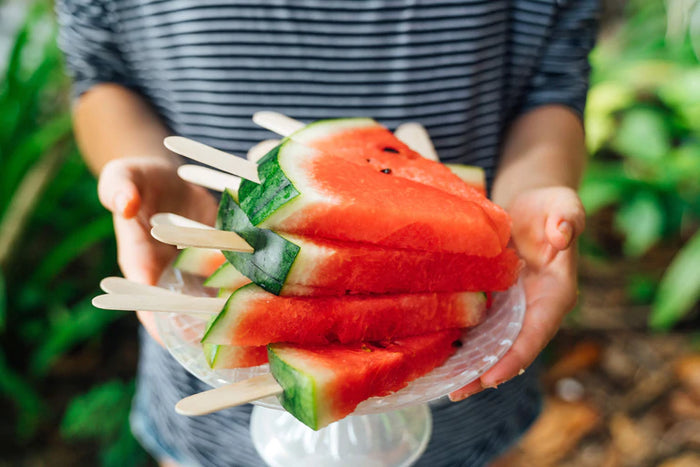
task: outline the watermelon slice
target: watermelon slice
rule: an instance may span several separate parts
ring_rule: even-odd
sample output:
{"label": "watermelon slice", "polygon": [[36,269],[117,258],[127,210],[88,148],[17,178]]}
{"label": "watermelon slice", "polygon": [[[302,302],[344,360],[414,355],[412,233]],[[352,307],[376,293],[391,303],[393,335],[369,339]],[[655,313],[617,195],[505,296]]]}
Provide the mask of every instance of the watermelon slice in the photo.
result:
{"label": "watermelon slice", "polygon": [[[479,204],[492,221],[498,233],[503,248],[507,245],[510,234],[510,221],[506,212],[486,198],[482,179],[477,179],[476,187],[471,183],[465,183],[465,179],[443,164],[425,158],[397,138],[394,134],[371,118],[349,118],[316,121],[289,136],[291,139],[330,155],[372,168],[376,172],[389,173],[393,176],[407,179],[433,187]],[[462,175],[467,175],[464,169],[458,168]],[[466,177],[470,182],[473,177]]]}
{"label": "watermelon slice", "polygon": [[187,273],[204,277],[208,277],[222,265],[226,263],[226,259],[219,250],[200,248],[186,248],[181,251],[173,264],[173,267]]}
{"label": "watermelon slice", "polygon": [[264,157],[258,167],[261,184],[244,181],[239,190],[240,205],[254,225],[283,232],[338,240],[361,242],[392,248],[416,250],[457,252],[489,257],[497,256],[504,248],[492,222],[479,204],[426,185],[378,171],[337,157],[326,155],[293,141],[286,141]]}
{"label": "watermelon slice", "polygon": [[[507,290],[516,280],[520,262],[513,249],[507,249],[493,259],[456,253],[444,253],[383,248],[366,244],[343,242],[276,233],[253,226],[227,190],[222,196],[217,222],[217,228],[236,232],[255,249],[255,253],[223,252],[232,266],[223,266],[217,278],[225,278],[225,269],[239,270],[262,288],[277,295],[329,295],[381,293],[484,291]],[[210,277],[206,284],[229,288],[236,287]],[[305,290],[302,286],[315,288]]]}
{"label": "watermelon slice", "polygon": [[213,273],[211,273],[203,283],[203,286],[219,288],[225,288],[234,290],[251,283],[251,280],[242,274],[226,260],[225,256],[220,251],[219,253],[224,259],[224,263],[219,266]]}
{"label": "watermelon slice", "polygon": [[477,190],[484,196],[486,196],[486,177],[484,169],[480,167],[461,164],[450,163],[446,163],[445,166],[467,184],[473,187]]}
{"label": "watermelon slice", "polygon": [[259,366],[268,362],[267,351],[266,346],[259,346],[249,347],[211,344],[203,343],[203,351],[207,362],[212,369],[224,369],[243,368]]}
{"label": "watermelon slice", "polygon": [[446,361],[461,344],[459,340],[461,333],[457,328],[388,342],[376,343],[338,344],[323,346],[284,344],[272,344],[268,346],[268,356],[272,374],[284,390],[280,398],[282,406],[303,423],[316,431],[350,414],[359,403],[371,397],[387,395],[404,387],[411,381],[426,374]]}
{"label": "watermelon slice", "polygon": [[221,313],[211,322],[202,339],[202,343],[241,346],[258,346],[278,342],[309,344],[347,343],[363,341],[382,340],[416,335],[451,328],[463,328],[477,325],[486,313],[486,295],[478,292],[442,293],[417,293],[397,295],[383,295],[332,297],[279,297],[265,291],[254,284],[249,284],[232,293]]}

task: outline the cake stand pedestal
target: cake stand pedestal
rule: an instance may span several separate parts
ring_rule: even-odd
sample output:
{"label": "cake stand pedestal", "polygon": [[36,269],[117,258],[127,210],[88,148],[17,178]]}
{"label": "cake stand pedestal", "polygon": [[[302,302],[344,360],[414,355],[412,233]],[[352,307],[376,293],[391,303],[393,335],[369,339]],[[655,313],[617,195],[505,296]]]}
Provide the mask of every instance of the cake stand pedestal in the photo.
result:
{"label": "cake stand pedestal", "polygon": [[426,403],[399,410],[375,414],[350,416],[318,431],[311,430],[285,411],[257,406],[253,409],[250,428],[254,445],[267,464],[273,467],[314,467],[318,466],[347,467],[389,467],[408,466],[415,462],[426,449],[432,430],[432,417]]}

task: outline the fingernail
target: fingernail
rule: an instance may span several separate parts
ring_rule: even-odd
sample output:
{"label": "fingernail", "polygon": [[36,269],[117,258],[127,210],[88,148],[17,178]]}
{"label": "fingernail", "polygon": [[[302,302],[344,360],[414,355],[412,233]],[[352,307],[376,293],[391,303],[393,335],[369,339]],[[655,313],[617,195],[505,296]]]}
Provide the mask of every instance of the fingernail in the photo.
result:
{"label": "fingernail", "polygon": [[564,221],[560,222],[557,228],[564,237],[566,241],[566,246],[568,247],[571,242],[573,234],[573,229],[571,225],[568,221]]}
{"label": "fingernail", "polygon": [[484,389],[497,389],[498,385],[499,385],[503,382],[502,381],[496,382],[489,384],[485,384],[482,380],[481,382],[481,387]]}
{"label": "fingernail", "polygon": [[124,216],[126,210],[130,200],[128,196],[124,193],[119,193],[115,196],[114,200],[115,212],[119,215]]}

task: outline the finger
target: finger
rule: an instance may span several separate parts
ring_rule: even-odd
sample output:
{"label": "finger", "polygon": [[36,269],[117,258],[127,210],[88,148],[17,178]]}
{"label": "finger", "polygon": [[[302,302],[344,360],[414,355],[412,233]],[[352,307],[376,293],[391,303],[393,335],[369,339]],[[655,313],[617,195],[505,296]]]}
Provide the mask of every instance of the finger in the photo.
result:
{"label": "finger", "polygon": [[563,250],[567,249],[579,234],[584,230],[585,224],[585,212],[582,204],[576,193],[570,189],[565,189],[553,199],[549,209],[549,213],[545,222],[545,233],[550,244],[557,250]]}
{"label": "finger", "polygon": [[105,165],[100,175],[98,183],[98,195],[101,202],[104,206],[118,216],[128,219],[132,218],[137,215],[141,204],[141,197],[132,172],[120,160],[114,160]]}
{"label": "finger", "polygon": [[[575,254],[571,252],[566,254],[560,253],[551,267],[558,268],[549,274],[525,279],[526,285],[529,294],[527,308],[521,331],[511,348],[506,355],[481,377],[482,385],[486,387],[496,386],[514,377],[529,366],[553,337],[559,328],[564,317],[573,307],[577,301],[575,271],[572,266]],[[536,282],[528,286],[527,281]]]}
{"label": "finger", "polygon": [[472,395],[476,394],[484,389],[480,380],[478,379],[457,390],[450,393],[448,397],[453,402],[457,402],[465,399]]}
{"label": "finger", "polygon": [[145,225],[138,219],[126,219],[114,215],[114,220],[117,243],[117,257],[119,266],[126,278],[144,284],[155,285],[159,279],[162,272],[167,265],[177,253],[177,248],[163,244],[151,237],[149,225]]}

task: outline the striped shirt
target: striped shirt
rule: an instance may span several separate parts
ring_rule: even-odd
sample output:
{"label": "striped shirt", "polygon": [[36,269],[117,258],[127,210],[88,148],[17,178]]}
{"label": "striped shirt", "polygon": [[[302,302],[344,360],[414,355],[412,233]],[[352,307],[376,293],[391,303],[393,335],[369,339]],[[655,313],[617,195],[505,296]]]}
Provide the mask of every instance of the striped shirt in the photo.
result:
{"label": "striped shirt", "polygon": [[[61,29],[59,39],[74,80],[76,97],[100,82],[117,82],[138,91],[151,103],[174,133],[193,138],[230,152],[244,154],[254,143],[273,136],[252,124],[250,117],[257,110],[275,110],[303,121],[348,116],[371,116],[392,129],[405,121],[418,121],[427,127],[442,160],[485,167],[490,181],[497,166],[500,144],[510,122],[533,107],[561,103],[580,115],[584,106],[589,68],[587,56],[593,44],[597,1],[591,0],[58,0],[57,9]],[[172,402],[202,387],[148,339],[144,339],[137,404],[147,416],[147,422],[158,434],[154,442],[171,455],[203,465],[260,465],[246,434],[247,409],[193,421],[172,415]],[[421,462],[437,465],[480,465],[513,440],[534,417],[537,398],[526,375],[512,382],[518,389],[507,397],[481,396],[434,411],[435,437]],[[477,423],[467,413],[494,415]],[[235,441],[236,446],[228,450],[221,445]]]}

